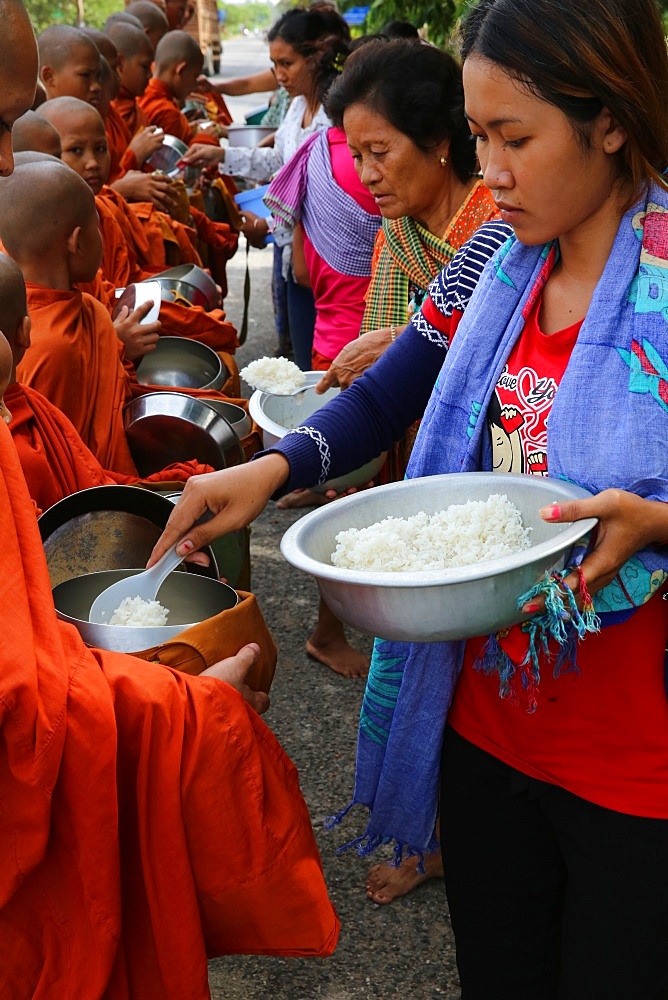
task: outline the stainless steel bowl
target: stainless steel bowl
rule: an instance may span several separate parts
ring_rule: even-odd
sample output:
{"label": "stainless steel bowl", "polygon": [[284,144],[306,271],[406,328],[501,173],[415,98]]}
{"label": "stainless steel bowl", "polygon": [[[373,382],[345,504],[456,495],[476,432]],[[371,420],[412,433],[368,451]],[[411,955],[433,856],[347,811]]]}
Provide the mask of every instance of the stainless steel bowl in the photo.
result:
{"label": "stainless steel bowl", "polygon": [[171,573],[160,588],[157,598],[169,612],[168,624],[164,626],[141,627],[101,625],[87,620],[92,603],[102,590],[121,579],[140,573],[140,569],[119,569],[111,571],[93,573],[62,582],[52,590],[58,617],[75,625],[86,643],[104,649],[131,653],[143,651],[173,638],[189,627],[236,606],[239,598],[235,590],[219,581],[183,573]]}
{"label": "stainless steel bowl", "polygon": [[206,345],[187,338],[161,336],[155,350],[145,355],[137,367],[137,378],[140,384],[185,388],[220,389],[227,380],[229,374],[218,354]]}
{"label": "stainless steel bowl", "polygon": [[156,392],[137,397],[126,405],[123,416],[126,434],[131,454],[141,476],[149,475],[174,462],[196,460],[220,469],[244,463],[245,458],[239,437],[226,419],[205,402],[182,393]]}
{"label": "stainless steel bowl", "polygon": [[[294,396],[283,396],[273,395],[257,390],[252,394],[249,403],[249,412],[262,431],[264,447],[271,448],[290,430],[294,429],[304,422],[328,401],[338,395],[341,389],[334,386],[321,395],[316,394],[312,387]],[[381,469],[387,453],[382,453],[371,461],[347,474],[328,481],[320,486],[314,488],[315,492],[323,493],[332,488],[339,494],[350,488],[364,485],[372,479]],[[306,383],[310,386],[315,386],[322,376],[323,372],[306,372]]]}
{"label": "stainless steel bowl", "polygon": [[145,281],[150,282],[159,282],[163,300],[172,301],[178,296],[184,298],[193,305],[200,306],[209,312],[219,305],[219,293],[215,281],[202,268],[192,264],[183,264],[153,276]]}
{"label": "stainless steel bowl", "polygon": [[[79,491],[59,501],[41,515],[38,524],[45,552],[52,588],[66,580],[97,571],[118,569],[130,565],[144,566],[173,509],[171,502],[156,492],[132,486],[108,485]],[[207,568],[191,563],[182,564],[183,569],[192,574],[218,579],[220,574],[212,549],[208,546],[205,550],[211,562]]]}
{"label": "stainless steel bowl", "polygon": [[230,146],[237,147],[250,147],[258,145],[262,140],[276,132],[276,128],[268,126],[233,124],[228,127],[228,141]]}
{"label": "stainless steel bowl", "polygon": [[227,420],[235,431],[240,439],[244,437],[252,431],[252,422],[250,416],[241,406],[221,400],[206,399],[208,400],[201,400],[204,402]]}
{"label": "stainless steel bowl", "polygon": [[[517,609],[517,599],[541,578],[545,572],[563,568],[573,544],[594,528],[595,518],[567,524],[550,524],[539,518],[538,509],[555,501],[591,496],[586,490],[563,481],[528,475],[483,473],[463,473],[408,480],[370,489],[317,509],[297,521],[283,536],[280,549],[288,562],[317,578],[328,607],[343,621],[364,632],[393,640],[431,642],[485,635],[523,620]],[[464,567],[420,572],[393,572],[383,573],[337,568],[330,563],[339,530],[366,527],[389,516],[406,517],[422,512],[432,513],[469,500],[486,500],[493,493],[506,494],[522,513],[524,526],[531,528],[532,546],[521,553]]]}
{"label": "stainless steel bowl", "polygon": [[151,156],[146,162],[150,166],[152,170],[160,171],[166,174],[176,169],[177,164],[188,150],[188,146],[181,140],[177,137],[167,134],[163,135],[163,143]]}

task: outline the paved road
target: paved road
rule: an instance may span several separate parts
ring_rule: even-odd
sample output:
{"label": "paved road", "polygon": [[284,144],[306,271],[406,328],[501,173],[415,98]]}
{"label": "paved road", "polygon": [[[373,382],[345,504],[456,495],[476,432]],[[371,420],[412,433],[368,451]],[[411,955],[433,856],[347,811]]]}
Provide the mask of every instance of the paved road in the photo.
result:
{"label": "paved road", "polygon": [[[228,39],[224,41],[220,75],[210,78],[215,82],[225,79],[249,76],[271,67],[268,45],[262,38],[252,36]],[[240,97],[225,97],[226,102],[235,121],[241,123],[245,121],[245,114],[266,103],[270,95],[269,92]]]}
{"label": "paved road", "polygon": [[[356,729],[364,682],[341,678],[306,658],[304,642],[316,618],[316,584],[284,562],[277,548],[282,534],[301,512],[279,511],[272,504],[254,525],[252,537],[253,586],[280,651],[270,713],[265,717],[298,767],[322,855],[326,879],[342,923],[341,943],[330,960],[303,960],[248,957],[231,957],[210,962],[210,982],[213,1000],[312,1000],[365,1000],[369,998],[419,1000],[460,998],[442,883],[434,880],[404,899],[383,907],[369,903],[363,890],[368,863],[351,852],[336,856],[336,847],[363,830],[362,810],[352,813],[337,832],[324,832],[323,819],[348,801],[353,787]],[[252,284],[249,338],[237,355],[239,366],[273,351],[275,344],[270,292],[271,252],[251,249],[249,257]],[[228,266],[230,293],[226,304],[231,321],[240,323],[245,253],[242,247]],[[370,651],[371,639],[350,633],[359,648]],[[280,920],[281,899],[275,900],[276,912]]]}

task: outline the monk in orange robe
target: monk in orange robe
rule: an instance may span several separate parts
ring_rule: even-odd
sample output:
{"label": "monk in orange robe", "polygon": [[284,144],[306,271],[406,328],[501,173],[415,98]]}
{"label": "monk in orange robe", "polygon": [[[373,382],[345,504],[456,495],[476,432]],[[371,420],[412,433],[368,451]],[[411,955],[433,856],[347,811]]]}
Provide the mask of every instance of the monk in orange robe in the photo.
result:
{"label": "monk in orange robe", "polygon": [[[63,160],[85,180],[95,195],[101,222],[105,255],[103,266],[105,279],[119,287],[159,272],[170,266],[164,257],[156,261],[155,254],[163,242],[139,243],[129,217],[123,210],[123,199],[104,185],[109,167],[109,158],[104,125],[97,111],[89,105],[71,98],[61,98],[41,105],[41,113],[60,133],[63,150]],[[191,337],[218,351],[233,352],[238,345],[236,329],[226,321],[224,310],[216,309],[207,312],[200,307],[166,302],[161,309],[162,332]],[[180,256],[178,261],[202,262],[185,233],[179,243]],[[230,253],[226,241],[231,231],[227,226],[211,224],[212,240],[220,235],[222,253]],[[169,230],[178,238],[185,229],[174,224]],[[151,206],[146,206],[147,223],[156,215]],[[162,238],[166,237],[165,229],[157,222]],[[189,248],[193,251],[189,258],[186,253]],[[233,234],[234,246],[238,237]]]}
{"label": "monk in orange robe", "polygon": [[123,425],[122,410],[129,397],[129,382],[121,360],[122,347],[105,306],[74,288],[75,282],[93,280],[101,258],[102,246],[94,198],[88,186],[69,168],[55,160],[25,163],[0,184],[0,238],[8,254],[18,263],[27,281],[29,311],[33,321],[32,346],[19,368],[19,380],[38,389],[69,417],[84,441],[104,468],[136,476]]}
{"label": "monk in orange robe", "polygon": [[80,30],[71,26],[57,24],[47,28],[38,36],[38,44],[41,82],[46,92],[47,99],[62,96],[74,96],[95,106],[99,103],[100,85],[100,58],[96,45]]}
{"label": "monk in orange robe", "polygon": [[6,254],[0,254],[0,329],[5,331],[12,353],[13,365],[5,400],[12,417],[10,428],[30,494],[38,509],[42,511],[76,491],[102,485],[128,485],[132,484],[172,486],[177,489],[193,475],[211,471],[210,467],[195,461],[175,463],[143,479],[105,470],[85,444],[69,419],[41,393],[16,381],[16,369],[30,345],[30,320],[28,316],[25,284],[20,269]]}
{"label": "monk in orange robe", "polygon": [[194,91],[203,66],[203,55],[196,41],[186,31],[171,31],[161,40],[156,49],[153,76],[142,95],[138,97],[137,101],[148,122],[161,128],[167,134],[173,135],[188,145],[200,130],[199,123],[190,123],[180,109],[190,93]]}
{"label": "monk in orange robe", "polygon": [[[245,678],[261,652],[254,642],[195,677],[123,654],[87,648],[74,626],[56,619],[46,563],[33,507],[7,425],[0,421],[0,518],[3,528],[0,604],[2,610],[3,668],[0,674],[0,800],[3,804],[0,844],[0,996],[8,998],[107,1000],[208,998],[207,957],[237,953],[326,956],[336,947],[340,924],[327,894],[311,823],[294,767],[258,713],[269,706],[266,694],[249,691]],[[0,336],[0,395],[5,385],[12,352]]]}

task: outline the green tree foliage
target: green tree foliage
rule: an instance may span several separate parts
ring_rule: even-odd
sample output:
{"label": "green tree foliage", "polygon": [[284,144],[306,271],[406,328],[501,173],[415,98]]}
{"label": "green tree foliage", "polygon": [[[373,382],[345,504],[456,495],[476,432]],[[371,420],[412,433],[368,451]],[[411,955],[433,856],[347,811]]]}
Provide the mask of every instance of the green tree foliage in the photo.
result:
{"label": "green tree foliage", "polygon": [[[79,9],[76,0],[26,0],[26,7],[36,32],[38,33],[52,24],[62,24],[77,25],[79,21]],[[84,23],[90,27],[102,28],[109,15],[123,8],[123,0],[83,0]]]}
{"label": "green tree foliage", "polygon": [[224,34],[229,37],[239,34],[245,28],[252,30],[256,29],[263,30],[269,28],[276,18],[276,9],[269,2],[254,2],[250,1],[243,4],[220,4],[220,8],[224,13],[224,19],[222,25]]}

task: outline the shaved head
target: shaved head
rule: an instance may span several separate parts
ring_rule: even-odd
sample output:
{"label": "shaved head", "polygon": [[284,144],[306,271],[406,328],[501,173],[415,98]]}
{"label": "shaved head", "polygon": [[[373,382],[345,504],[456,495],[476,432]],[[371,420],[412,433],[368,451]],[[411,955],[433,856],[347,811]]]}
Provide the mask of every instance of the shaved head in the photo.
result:
{"label": "shaved head", "polygon": [[40,76],[48,98],[68,95],[75,96],[94,104],[99,104],[100,82],[100,55],[96,45],[82,30],[65,25],[52,25],[40,34],[38,41],[40,61]]}
{"label": "shaved head", "polygon": [[105,33],[94,28],[84,27],[81,30],[96,46],[101,56],[105,59],[112,69],[116,67],[118,56],[116,47],[110,37]]}
{"label": "shaved head", "polygon": [[20,152],[31,151],[49,154],[60,159],[61,151],[60,135],[55,127],[40,114],[33,111],[28,111],[16,121],[12,134],[12,143],[15,154]]}
{"label": "shaved head", "polygon": [[76,122],[85,122],[100,127],[104,132],[104,124],[98,111],[88,103],[72,97],[61,97],[49,100],[40,107],[40,115],[61,134],[69,128]]}
{"label": "shaved head", "polygon": [[40,33],[37,40],[38,44],[40,64],[43,68],[46,64],[60,71],[71,60],[73,52],[80,47],[97,50],[94,42],[80,29],[67,25],[51,25]]}
{"label": "shaved head", "polygon": [[167,33],[159,43],[155,53],[155,70],[158,74],[170,69],[177,64],[182,62],[191,67],[197,68],[198,73],[203,64],[203,56],[200,48],[196,41],[186,31],[175,30]]}
{"label": "shaved head", "polygon": [[42,106],[41,113],[58,131],[62,147],[62,160],[87,182],[94,194],[98,194],[108,178],[110,167],[109,147],[104,122],[99,112],[89,104],[73,98],[58,98],[47,102]]}
{"label": "shaved head", "polygon": [[[65,247],[68,239],[76,228],[89,226],[93,218],[97,220],[94,196],[87,183],[69,167],[53,158],[41,156],[37,161],[19,163],[13,174],[0,183],[0,238],[6,250],[20,266],[42,260],[46,248],[53,252]],[[21,154],[26,158],[36,154]]]}
{"label": "shaved head", "polygon": [[0,176],[7,176],[13,168],[11,130],[16,120],[29,110],[35,97],[38,63],[37,48],[32,27],[24,6],[19,0],[0,0],[0,23],[2,27],[0,34],[0,118],[6,126],[0,133]]}
{"label": "shaved head", "polygon": [[17,349],[16,336],[23,321],[27,314],[27,304],[25,283],[21,270],[14,260],[5,253],[0,253],[0,330],[4,336],[0,340],[0,393],[4,391],[2,383],[2,373],[7,363],[7,349],[9,349],[9,374],[11,375],[16,352],[22,356],[23,350]]}
{"label": "shaved head", "polygon": [[120,23],[126,23],[143,30],[142,22],[136,17],[124,11],[115,13],[109,16],[104,25],[104,32],[108,34],[108,29],[115,24]]}
{"label": "shaved head", "polygon": [[137,56],[146,55],[153,57],[153,48],[147,35],[142,29],[126,23],[119,21],[108,28],[108,33],[119,54],[126,59],[131,59]]}
{"label": "shaved head", "polygon": [[127,5],[125,12],[137,17],[150,39],[154,49],[162,37],[169,31],[170,27],[167,17],[160,7],[148,0],[133,0],[133,2]]}

